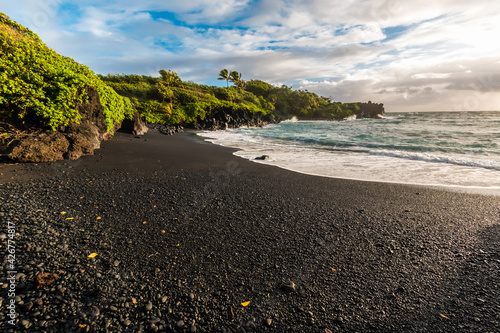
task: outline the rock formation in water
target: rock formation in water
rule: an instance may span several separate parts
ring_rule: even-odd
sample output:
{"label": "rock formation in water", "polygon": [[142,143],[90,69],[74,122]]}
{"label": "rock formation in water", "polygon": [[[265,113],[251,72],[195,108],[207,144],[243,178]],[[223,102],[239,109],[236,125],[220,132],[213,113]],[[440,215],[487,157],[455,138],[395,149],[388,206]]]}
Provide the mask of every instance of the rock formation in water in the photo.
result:
{"label": "rock formation in water", "polygon": [[370,101],[366,103],[357,102],[358,107],[359,105],[359,110],[355,110],[354,113],[355,114],[357,119],[368,118],[380,118],[385,112],[384,107],[382,103],[373,103]]}

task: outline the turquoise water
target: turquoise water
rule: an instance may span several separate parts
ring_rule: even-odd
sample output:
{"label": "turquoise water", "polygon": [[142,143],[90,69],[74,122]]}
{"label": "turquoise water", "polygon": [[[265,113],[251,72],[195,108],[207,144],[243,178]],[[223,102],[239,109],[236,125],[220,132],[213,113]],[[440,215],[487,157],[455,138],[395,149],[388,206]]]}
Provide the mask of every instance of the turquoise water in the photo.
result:
{"label": "turquoise water", "polygon": [[244,128],[200,134],[214,143],[241,149],[235,155],[250,159],[265,154],[270,156],[270,160],[262,162],[299,172],[323,176],[365,180],[430,185],[500,189],[500,112],[443,112],[427,113],[414,113],[386,114],[384,119],[363,119],[338,122],[322,121],[288,121],[262,128]]}

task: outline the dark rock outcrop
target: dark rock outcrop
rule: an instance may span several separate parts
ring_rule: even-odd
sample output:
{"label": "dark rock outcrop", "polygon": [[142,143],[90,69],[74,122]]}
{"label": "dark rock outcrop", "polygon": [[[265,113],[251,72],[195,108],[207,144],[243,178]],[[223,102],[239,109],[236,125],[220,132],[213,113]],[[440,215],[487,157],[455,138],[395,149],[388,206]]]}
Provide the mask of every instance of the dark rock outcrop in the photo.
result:
{"label": "dark rock outcrop", "polygon": [[259,113],[253,113],[247,110],[243,109],[220,108],[203,120],[199,119],[195,122],[187,126],[195,129],[212,130],[222,130],[230,128],[237,128],[246,126],[251,127],[261,127],[270,124],[277,123],[280,121],[272,115],[263,115]]}
{"label": "dark rock outcrop", "polygon": [[[87,87],[86,92],[88,99],[86,103],[81,103],[76,105],[76,109],[81,116],[79,123],[71,123],[64,127],[60,127],[57,132],[26,132],[17,135],[16,139],[5,146],[0,148],[0,154],[10,160],[17,162],[45,162],[66,159],[76,160],[84,155],[92,155],[95,149],[99,149],[102,140],[109,139],[114,131],[118,130],[122,124],[116,123],[112,131],[108,132],[104,114],[104,108],[101,103],[99,95],[95,88],[91,87]],[[138,130],[142,129],[139,125]]]}
{"label": "dark rock outcrop", "polygon": [[182,133],[183,131],[183,127],[181,126],[165,126],[165,125],[158,128],[159,132],[166,135],[172,135],[175,133]]}
{"label": "dark rock outcrop", "polygon": [[66,137],[69,141],[70,144],[68,150],[65,154],[64,157],[74,161],[84,155],[93,155],[95,148],[95,143],[91,142],[88,137],[80,133],[71,133],[66,135]]}
{"label": "dark rock outcrop", "polygon": [[13,146],[8,156],[11,160],[19,162],[44,162],[55,161],[64,159],[64,155],[68,150],[70,143],[64,134],[57,132],[51,133],[42,133],[38,135],[27,136],[13,142],[12,145]]}
{"label": "dark rock outcrop", "polygon": [[147,125],[146,124],[141,117],[138,111],[136,111],[132,120],[126,119],[122,122],[121,130],[130,133],[137,136],[141,136],[147,133],[148,129]]}
{"label": "dark rock outcrop", "polygon": [[163,134],[168,135],[172,135],[175,133],[180,133],[184,132],[184,127],[182,126],[167,125],[159,124],[149,124],[148,122],[147,127],[150,129],[156,130]]}
{"label": "dark rock outcrop", "polygon": [[367,103],[357,103],[359,107],[359,110],[354,110],[354,114],[355,114],[357,119],[368,118],[381,118],[385,111],[382,103],[373,103],[370,101]]}
{"label": "dark rock outcrop", "polygon": [[80,124],[84,124],[85,123],[94,125],[100,131],[98,132],[102,134],[106,133],[106,123],[104,115],[104,108],[101,103],[99,94],[95,88],[91,87],[86,87],[86,94],[88,95],[88,99],[86,103],[76,105],[76,109],[82,117]]}

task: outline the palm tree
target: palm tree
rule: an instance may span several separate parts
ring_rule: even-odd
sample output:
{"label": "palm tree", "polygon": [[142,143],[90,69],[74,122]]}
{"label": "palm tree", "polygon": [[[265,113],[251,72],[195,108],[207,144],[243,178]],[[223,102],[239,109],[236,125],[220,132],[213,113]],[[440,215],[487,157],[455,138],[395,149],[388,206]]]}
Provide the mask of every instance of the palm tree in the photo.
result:
{"label": "palm tree", "polygon": [[226,69],[224,69],[220,71],[219,75],[218,80],[226,80],[227,84],[227,89],[229,88],[228,83],[230,79],[231,78],[228,70]]}
{"label": "palm tree", "polygon": [[220,71],[219,75],[218,80],[226,80],[227,86],[227,96],[228,100],[231,100],[229,93],[229,81],[231,78],[228,70],[226,69],[224,69]]}
{"label": "palm tree", "polygon": [[235,83],[238,89],[242,89],[244,86],[244,82],[242,79],[242,74],[236,71],[232,71],[230,75],[230,80],[234,83]]}
{"label": "palm tree", "polygon": [[243,88],[245,83],[244,82],[242,79],[242,74],[236,71],[232,71],[230,74],[230,79],[236,86],[236,96],[238,93],[239,89],[241,89]]}

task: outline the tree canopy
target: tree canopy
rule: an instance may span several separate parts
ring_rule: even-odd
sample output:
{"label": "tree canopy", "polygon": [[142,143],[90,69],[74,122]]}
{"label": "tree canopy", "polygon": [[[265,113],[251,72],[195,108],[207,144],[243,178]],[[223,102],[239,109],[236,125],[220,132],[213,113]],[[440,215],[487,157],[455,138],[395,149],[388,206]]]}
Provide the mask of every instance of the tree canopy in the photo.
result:
{"label": "tree canopy", "polygon": [[244,88],[245,84],[245,82],[242,78],[242,74],[236,71],[232,71],[230,75],[230,80],[236,85],[237,89],[241,89]]}
{"label": "tree canopy", "polygon": [[[175,71],[163,69],[159,71],[159,77],[133,74],[119,74],[97,75],[84,65],[79,64],[70,58],[59,55],[44,44],[36,34],[14,22],[0,12],[0,120],[5,119],[14,120],[19,123],[29,122],[47,129],[55,130],[72,122],[78,122],[80,118],[75,106],[87,100],[86,87],[93,87],[97,90],[104,108],[104,113],[108,130],[126,117],[132,117],[135,108],[146,121],[152,123],[187,124],[205,119],[221,109],[244,110],[252,113],[271,114],[281,117],[318,118],[338,119],[350,115],[359,108],[357,104],[344,104],[335,102],[307,91],[293,90],[285,85],[277,87],[260,80],[244,81],[242,72],[224,69],[220,71],[218,79],[226,81],[226,88],[199,84],[189,81],[183,81]],[[235,85],[230,88],[229,81]]]}
{"label": "tree canopy", "polygon": [[[296,116],[302,119],[320,118],[333,119],[339,119],[353,114],[356,109],[356,104],[347,104],[332,102],[329,98],[321,97],[314,93],[300,90],[296,91],[285,85],[277,87],[260,80],[242,81],[243,74],[237,71],[231,71],[224,69],[219,72],[218,80],[226,80],[226,87],[207,86],[184,81],[172,70],[159,70],[160,77],[156,78],[145,76],[110,74],[101,77],[104,81],[115,89],[118,93],[132,98],[134,104],[144,118],[149,122],[153,122],[177,124],[186,124],[208,116],[219,108],[242,108],[255,112],[266,114],[270,112],[279,117],[289,117]],[[229,87],[229,82],[234,83],[234,87]]]}

